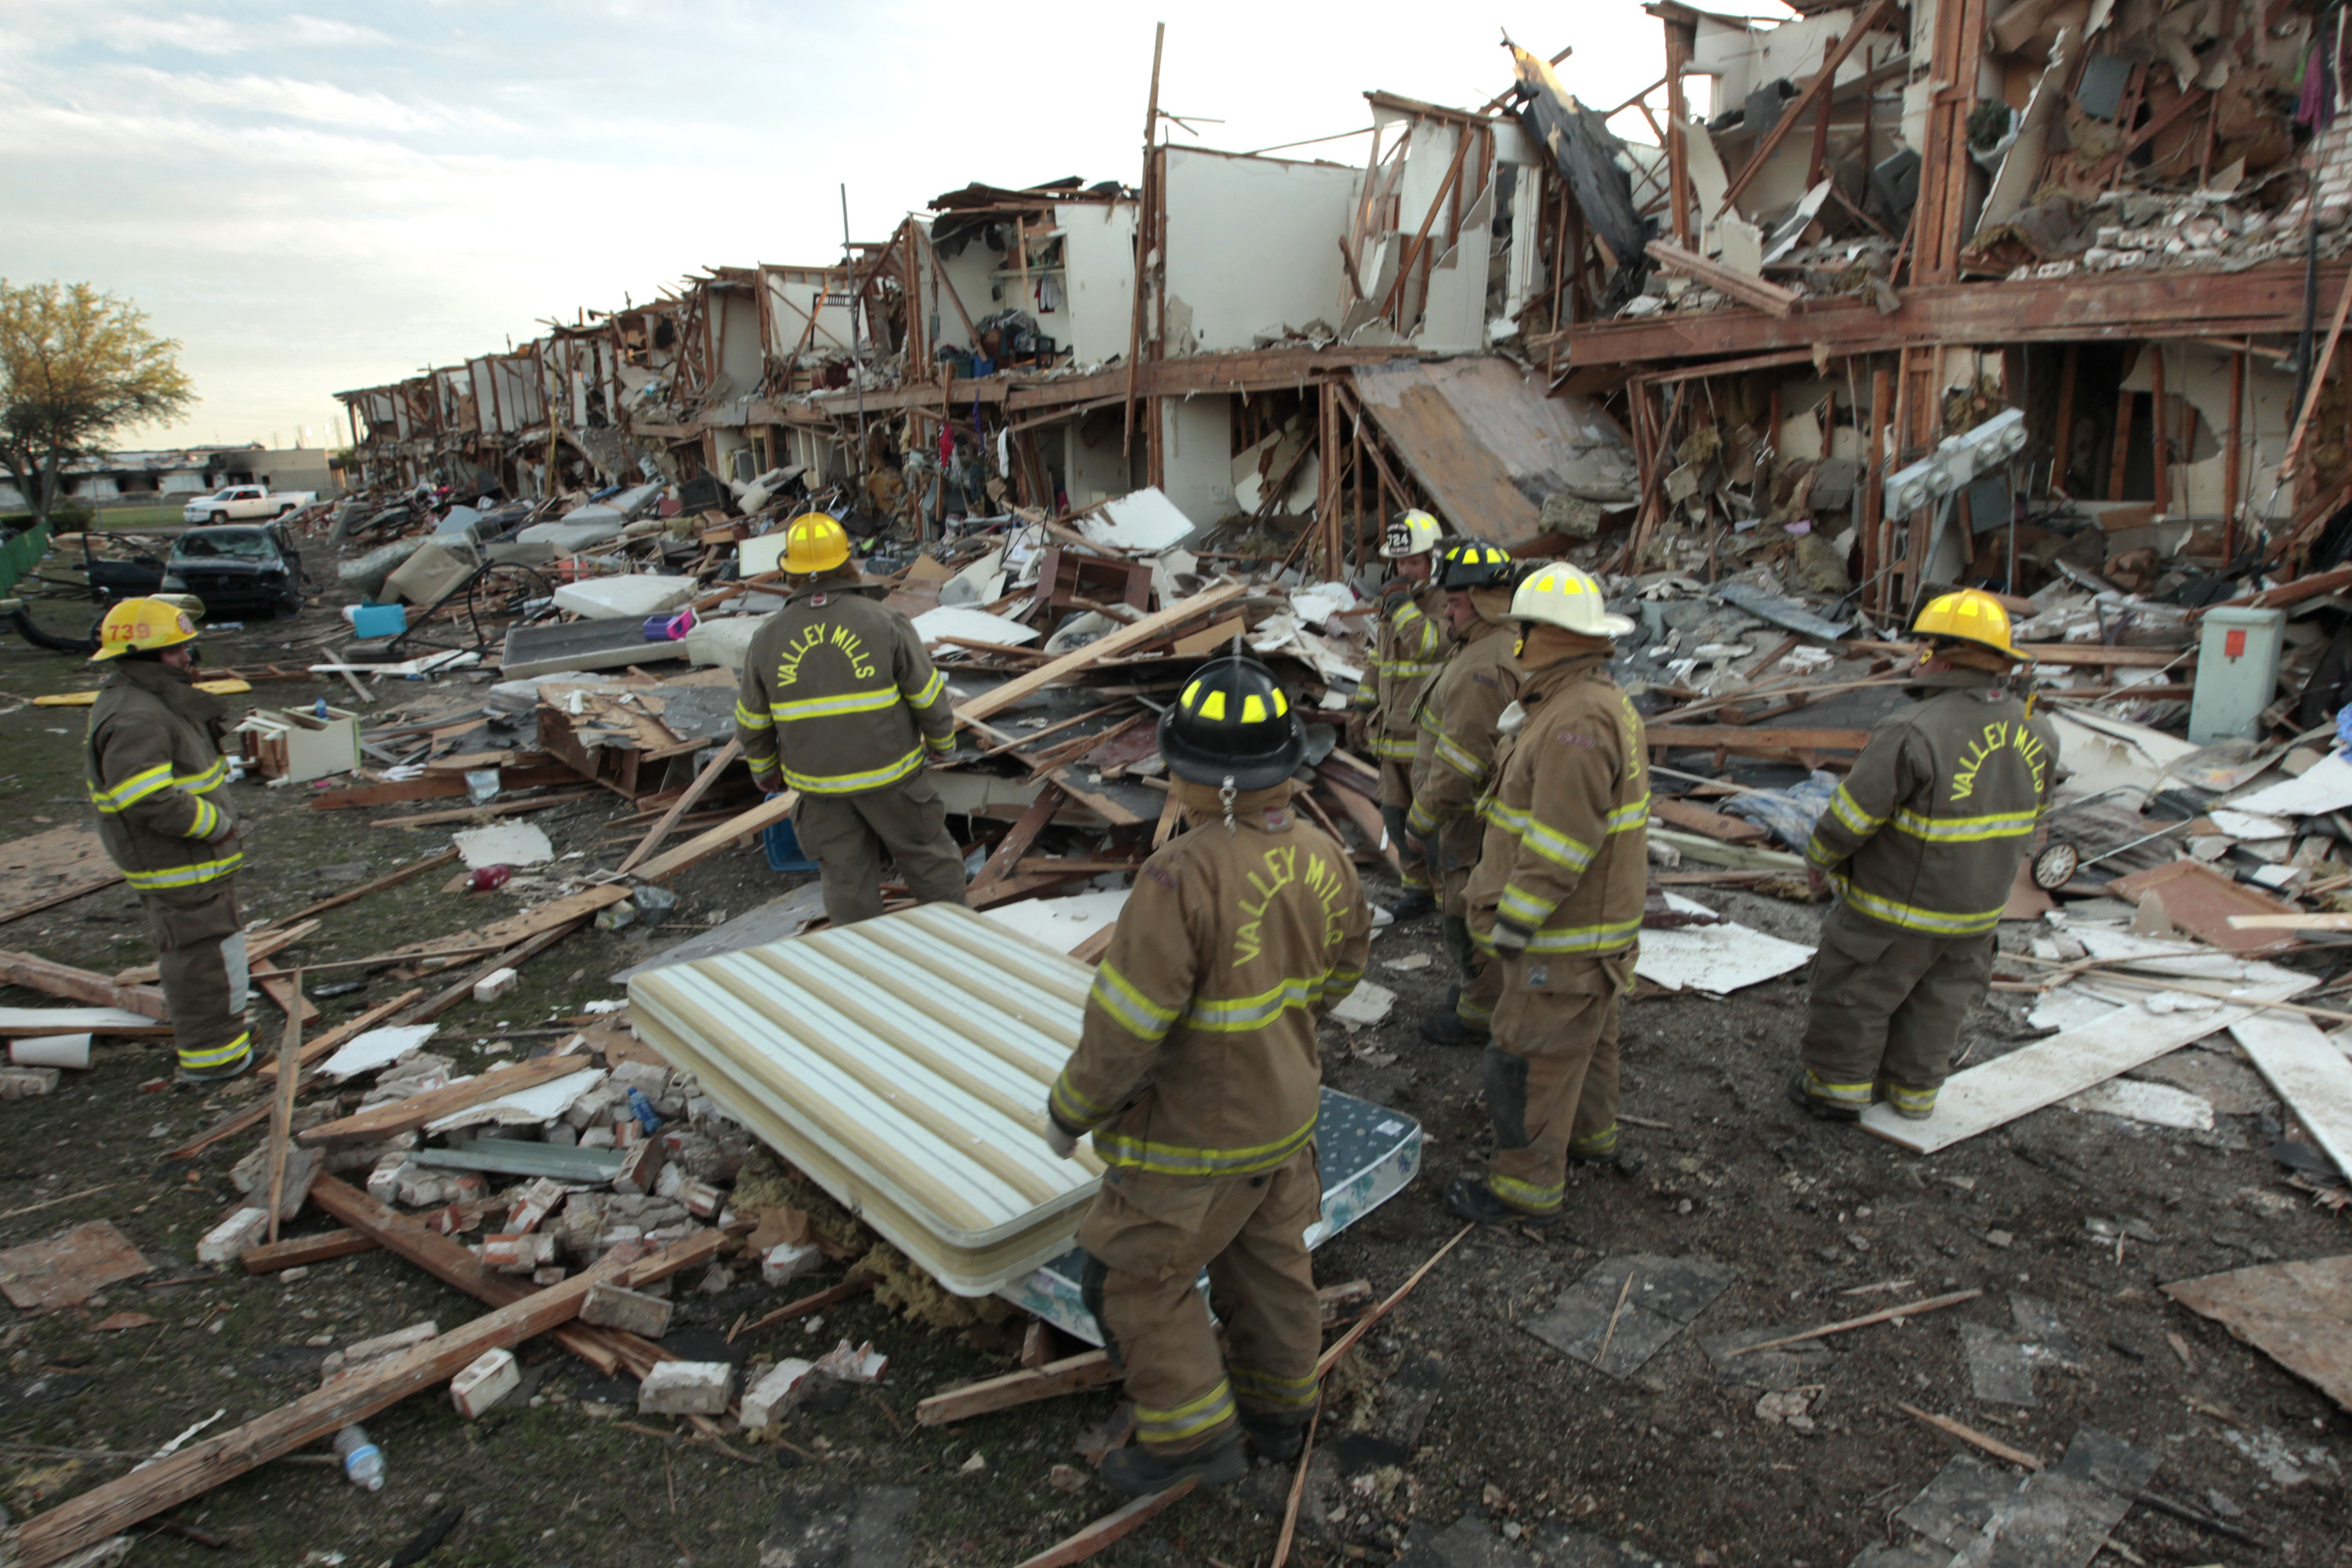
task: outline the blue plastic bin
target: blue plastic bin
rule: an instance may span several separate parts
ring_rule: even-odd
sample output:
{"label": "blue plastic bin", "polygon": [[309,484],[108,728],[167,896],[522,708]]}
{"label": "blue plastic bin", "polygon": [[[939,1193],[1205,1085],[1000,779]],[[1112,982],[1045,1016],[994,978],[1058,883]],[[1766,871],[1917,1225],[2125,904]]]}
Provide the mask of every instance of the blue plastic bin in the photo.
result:
{"label": "blue plastic bin", "polygon": [[779,873],[813,871],[818,869],[818,863],[807,858],[799,844],[793,826],[789,818],[770,825],[763,832],[763,841],[767,862],[771,870]]}
{"label": "blue plastic bin", "polygon": [[352,617],[354,635],[361,638],[373,638],[402,635],[405,630],[405,606],[398,604],[383,605],[368,604],[355,607]]}

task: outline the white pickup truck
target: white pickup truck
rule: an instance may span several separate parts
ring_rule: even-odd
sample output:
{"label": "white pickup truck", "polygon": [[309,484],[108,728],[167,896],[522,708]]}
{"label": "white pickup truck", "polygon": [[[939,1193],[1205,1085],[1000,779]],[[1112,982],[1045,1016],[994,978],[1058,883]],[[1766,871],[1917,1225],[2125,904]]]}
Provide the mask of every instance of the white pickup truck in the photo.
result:
{"label": "white pickup truck", "polygon": [[212,495],[190,500],[184,507],[184,520],[190,524],[208,524],[281,517],[315,503],[317,492],[274,492],[262,486],[230,486]]}

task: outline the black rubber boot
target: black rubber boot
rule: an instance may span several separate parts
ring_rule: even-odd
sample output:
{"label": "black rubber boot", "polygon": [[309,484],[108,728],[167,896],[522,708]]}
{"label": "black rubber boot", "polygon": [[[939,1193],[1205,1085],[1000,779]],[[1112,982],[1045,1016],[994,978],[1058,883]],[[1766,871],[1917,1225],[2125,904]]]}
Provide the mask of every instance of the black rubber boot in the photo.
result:
{"label": "black rubber boot", "polygon": [[1230,1433],[1214,1447],[1179,1456],[1163,1456],[1141,1446],[1122,1447],[1107,1454],[1098,1470],[1103,1482],[1114,1490],[1134,1498],[1154,1495],[1189,1478],[1204,1486],[1223,1486],[1241,1479],[1248,1468],[1238,1433]]}
{"label": "black rubber boot", "polygon": [[1464,1024],[1456,1013],[1449,1011],[1423,1016],[1420,1024],[1421,1033],[1425,1040],[1437,1045],[1455,1047],[1482,1048],[1491,1041],[1491,1031],[1473,1029]]}
{"label": "black rubber boot", "polygon": [[1630,1177],[1638,1173],[1646,1165],[1646,1157],[1637,1150],[1622,1145],[1611,1152],[1597,1154],[1580,1154],[1571,1151],[1569,1157],[1571,1163],[1590,1167],[1612,1169],[1621,1177]]}
{"label": "black rubber boot", "polygon": [[1791,1078],[1787,1086],[1787,1097],[1792,1104],[1818,1120],[1843,1122],[1859,1122],[1862,1111],[1851,1107],[1822,1100],[1810,1093],[1805,1088],[1803,1075],[1800,1074]]}
{"label": "black rubber boot", "polygon": [[1444,1195],[1448,1206],[1456,1215],[1476,1223],[1497,1226],[1514,1224],[1542,1226],[1557,1218],[1557,1214],[1538,1215],[1517,1209],[1494,1194],[1483,1183],[1472,1177],[1460,1177],[1448,1184]]}
{"label": "black rubber boot", "polygon": [[1412,889],[1405,891],[1396,903],[1387,906],[1392,920],[1400,923],[1432,913],[1436,910],[1437,904],[1432,893],[1426,889]]}
{"label": "black rubber boot", "polygon": [[1251,1448],[1257,1457],[1273,1462],[1287,1462],[1296,1459],[1304,1446],[1307,1423],[1303,1421],[1277,1421],[1270,1419],[1253,1419],[1245,1415],[1241,1420]]}

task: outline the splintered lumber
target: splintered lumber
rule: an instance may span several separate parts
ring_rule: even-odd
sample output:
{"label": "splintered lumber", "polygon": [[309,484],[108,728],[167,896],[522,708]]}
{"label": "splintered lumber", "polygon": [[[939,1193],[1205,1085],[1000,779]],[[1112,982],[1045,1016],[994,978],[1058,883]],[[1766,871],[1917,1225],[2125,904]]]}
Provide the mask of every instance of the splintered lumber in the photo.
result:
{"label": "splintered lumber", "polygon": [[1791,315],[1802,299],[1794,291],[1697,254],[1664,240],[1652,240],[1647,247],[1649,256],[1669,269],[1679,272],[1738,301],[1755,306],[1775,317],[1785,318]]}
{"label": "splintered lumber", "polygon": [[1244,595],[1249,585],[1230,582],[1218,584],[1017,677],[976,698],[955,711],[959,724],[990,718],[1026,699],[1034,692],[1115,656],[1143,647]]}
{"label": "splintered lumber", "polygon": [[1046,784],[1015,823],[968,889],[970,892],[1003,880],[1011,873],[1065,801],[1065,794],[1057,784]]}
{"label": "splintered lumber", "polygon": [[1679,800],[1653,796],[1650,808],[1654,816],[1673,826],[1702,834],[1723,842],[1751,845],[1769,841],[1769,834],[1757,824]]}
{"label": "splintered lumber", "polygon": [[467,931],[404,945],[371,956],[364,963],[386,965],[504,948],[596,912],[630,896],[628,887],[610,884],[572,894]]}
{"label": "splintered lumber", "polygon": [[1385,825],[1378,806],[1372,800],[1349,788],[1335,787],[1329,791],[1330,798],[1355,824],[1375,852],[1386,859],[1392,869],[1402,869],[1402,847],[1388,838]]}
{"label": "splintered lumber", "polygon": [[478,821],[504,816],[531,813],[544,809],[606,797],[606,791],[592,788],[565,794],[489,802],[482,805],[416,814],[404,816],[376,818],[369,826],[379,828],[415,828],[456,823]]}
{"label": "splintered lumber", "polygon": [[[310,1199],[323,1211],[370,1240],[464,1293],[500,1309],[541,1294],[523,1280],[487,1269],[467,1247],[427,1227],[422,1221],[397,1213],[338,1178],[321,1174],[311,1188]],[[624,1369],[639,1377],[646,1368],[675,1356],[654,1342],[626,1332],[568,1321],[551,1332],[556,1342],[609,1375]],[[728,1237],[723,1231],[713,1229],[699,1233],[644,1261],[625,1283],[641,1286],[713,1257]]]}
{"label": "splintered lumber", "polygon": [[[299,1093],[302,1018],[299,1006],[289,1010],[277,1060],[278,1072],[272,1100],[268,1163],[268,1242],[278,1242],[295,1097]],[[295,972],[291,983],[297,1002],[300,1001],[300,971]]]}
{"label": "splintered lumber", "polygon": [[1803,1331],[1740,1347],[1726,1352],[1726,1359],[1817,1339],[1892,1320],[1913,1317],[1977,1299],[1984,1294],[1982,1289],[1971,1289],[1884,1309],[1862,1316],[1832,1323]]}
{"label": "splintered lumber", "polygon": [[327,1437],[414,1394],[437,1386],[490,1349],[507,1348],[572,1321],[593,1286],[606,1282],[631,1284],[666,1273],[670,1248],[633,1267],[610,1258],[559,1284],[535,1292],[404,1353],[352,1372],[336,1382],[230,1431],[141,1468],[25,1521],[18,1538],[20,1568],[45,1568],[272,1459]]}
{"label": "splintered lumber", "polygon": [[376,1249],[379,1244],[371,1237],[348,1227],[248,1247],[239,1254],[239,1265],[249,1274],[269,1273],[295,1267],[303,1267]]}
{"label": "splintered lumber", "polygon": [[297,1013],[307,1022],[318,1018],[320,1015],[315,1004],[299,993],[287,972],[266,961],[248,962],[248,976],[251,986],[261,991],[283,1012],[290,1016]]}
{"label": "splintered lumber", "polygon": [[918,1425],[938,1425],[1048,1397],[1101,1386],[1119,1380],[1122,1374],[1103,1350],[1094,1350],[1029,1369],[975,1383],[925,1398],[915,1406]]}
{"label": "splintered lumber", "polygon": [[[357,786],[319,793],[308,804],[308,809],[324,810],[362,808],[422,799],[450,797],[469,794],[469,788],[461,773],[431,773],[404,782]],[[500,768],[501,791],[580,784],[583,775],[559,762],[542,764]]]}
{"label": "splintered lumber", "polygon": [[[413,1001],[421,992],[413,990],[329,1031],[301,1047],[299,1059],[306,1065],[333,1051],[348,1040],[382,1022]],[[270,1115],[273,1100],[257,1100],[164,1156],[168,1159],[190,1159],[218,1142],[240,1132]],[[274,1082],[278,1069],[276,1061],[261,1064],[255,1076],[257,1082]],[[297,1086],[297,1094],[317,1081],[318,1074],[305,1074]]]}
{"label": "splintered lumber", "polygon": [[730,1343],[742,1333],[754,1332],[782,1321],[806,1315],[868,1292],[875,1289],[877,1281],[872,1274],[859,1274],[835,1285],[799,1299],[729,1334]]}
{"label": "splintered lumber", "polygon": [[299,1134],[299,1141],[305,1148],[380,1141],[418,1129],[431,1121],[514,1091],[526,1089],[579,1071],[590,1065],[585,1057],[551,1054],[500,1067],[438,1089],[372,1107],[352,1115],[310,1127]]}
{"label": "splintered lumber", "polygon": [[1348,1332],[1322,1354],[1317,1364],[1317,1377],[1324,1376],[1370,1329],[1397,1307],[1448,1253],[1477,1227],[1467,1224],[1416,1269],[1399,1288],[1353,1323]]}
{"label": "splintered lumber", "polygon": [[1929,1413],[1898,1401],[1897,1408],[1938,1429],[2001,1459],[2030,1470],[2038,1471],[2045,1468],[2042,1460],[1951,1418]]}
{"label": "splintered lumber", "polygon": [[660,882],[725,848],[740,837],[761,832],[773,824],[787,819],[798,797],[796,791],[784,790],[636,868],[635,874],[641,881]]}
{"label": "splintered lumber", "polygon": [[1288,1495],[1283,1521],[1270,1563],[1269,1568],[1286,1568],[1295,1536],[1298,1512],[1319,1426],[1322,1402],[1319,1396],[1301,1445],[1301,1451]]}
{"label": "splintered lumber", "polygon": [[1167,1489],[1137,1500],[1095,1521],[1075,1534],[1017,1564],[1015,1568],[1066,1568],[1091,1558],[1131,1532],[1197,1487],[1197,1478],[1188,1477]]}
{"label": "splintered lumber", "polygon": [[1862,751],[1870,731],[1857,729],[1806,729],[1759,726],[1657,725],[1647,728],[1644,739],[1647,746],[1700,750],[1756,751]]}
{"label": "splintered lumber", "polygon": [[616,869],[625,875],[654,852],[730,763],[742,756],[740,741],[732,737],[708,763]]}
{"label": "splintered lumber", "polygon": [[106,976],[19,952],[0,950],[0,982],[93,1005],[122,1008],[159,1021],[168,1021],[168,1007],[162,991],[152,986],[121,984]]}
{"label": "splintered lumber", "polygon": [[448,986],[401,1015],[396,1021],[406,1025],[426,1022],[469,998],[475,984],[503,968],[517,968],[532,957],[567,938],[588,923],[589,917],[583,916],[541,932],[511,949],[502,951]]}

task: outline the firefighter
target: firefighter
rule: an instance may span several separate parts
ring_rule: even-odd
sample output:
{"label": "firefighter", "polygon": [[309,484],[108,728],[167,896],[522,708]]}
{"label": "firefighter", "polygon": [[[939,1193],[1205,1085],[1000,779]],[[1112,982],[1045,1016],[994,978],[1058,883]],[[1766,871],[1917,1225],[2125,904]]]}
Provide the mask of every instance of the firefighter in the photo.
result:
{"label": "firefighter", "polygon": [[229,773],[219,746],[230,721],[226,704],[192,684],[199,658],[194,617],[181,604],[152,597],[122,599],[105,613],[93,661],[111,665],[94,702],[86,731],[87,784],[105,849],[141,899],[153,939],[173,1030],[180,1077],[190,1081],[232,1079],[250,1068],[254,1060],[246,1013],[248,992],[247,959],[234,882],[243,860],[237,820],[219,791]]}
{"label": "firefighter", "polygon": [[1501,971],[1469,938],[1464,894],[1478,858],[1485,831],[1475,808],[1489,780],[1497,742],[1496,720],[1517,695],[1518,678],[1513,660],[1516,642],[1508,619],[1515,567],[1507,552],[1493,544],[1469,541],[1448,547],[1436,574],[1453,650],[1419,704],[1405,849],[1427,862],[1440,902],[1442,933],[1461,976],[1447,1010],[1422,1020],[1422,1035],[1434,1044],[1482,1047],[1489,1037]]}
{"label": "firefighter", "polygon": [[1508,614],[1522,627],[1516,654],[1518,696],[1497,719],[1501,738],[1481,812],[1486,824],[1480,860],[1465,894],[1474,940],[1496,959],[1502,982],[1485,1060],[1485,1090],[1496,1146],[1484,1179],[1460,1177],[1446,1188],[1448,1205],[1464,1217],[1490,1224],[1551,1217],[1563,1205],[1567,1162],[1603,1163],[1616,1154],[1619,1000],[1631,985],[1647,884],[1648,773],[1641,718],[1606,670],[1614,638],[1633,630],[1633,622],[1607,612],[1599,584],[1574,565],[1552,563],[1528,575],[1516,589]]}
{"label": "firefighter", "polygon": [[[1317,1402],[1320,1320],[1304,1230],[1321,1215],[1316,1133],[1320,1088],[1317,1023],[1357,985],[1368,952],[1371,914],[1346,851],[1291,811],[1291,776],[1305,754],[1304,729],[1265,666],[1235,655],[1202,667],[1160,722],[1159,742],[1190,829],[1143,865],[1087,998],[1080,1042],[1048,1097],[1047,1141],[1066,1158],[1087,1132],[1108,1173],[1076,1237],[1087,1256],[1083,1285],[1135,1404],[1139,1447],[1113,1450],[1100,1467],[1108,1486],[1140,1496],[1192,1477],[1216,1486],[1243,1474],[1242,1436],[1265,1458],[1294,1458]],[[1228,1342],[1224,1355],[1194,1281],[1205,1266]]]}
{"label": "firefighter", "polygon": [[1916,702],[1883,718],[1820,820],[1805,851],[1814,886],[1833,885],[1839,899],[1824,920],[1814,964],[1800,1072],[1787,1090],[1797,1106],[1823,1120],[1855,1121],[1876,1099],[1908,1121],[1930,1118],[1965,1016],[1988,993],[1997,923],[2054,785],[2060,741],[2013,688],[2018,662],[2007,611],[1992,595],[1966,589],[1933,599],[1912,627],[1927,644],[1908,693]]}
{"label": "firefighter", "polygon": [[1389,840],[1400,852],[1402,897],[1389,911],[1397,921],[1415,918],[1436,909],[1428,866],[1405,850],[1406,820],[1412,802],[1411,773],[1416,745],[1413,714],[1420,698],[1439,668],[1444,644],[1441,620],[1442,595],[1431,581],[1442,534],[1438,521],[1425,510],[1411,510],[1399,514],[1385,529],[1380,553],[1392,563],[1394,574],[1382,588],[1370,667],[1356,696],[1356,716],[1379,767],[1378,801]]}
{"label": "firefighter", "polygon": [[836,928],[882,913],[883,859],[890,856],[917,901],[964,901],[964,859],[945,827],[945,808],[923,765],[953,752],[954,719],[945,683],[908,618],[880,604],[861,583],[843,526],[828,515],[812,512],[789,522],[783,561],[790,596],[753,636],[739,686],[735,733],[762,792],[795,791],[792,819],[799,843],[819,864],[825,915]]}

